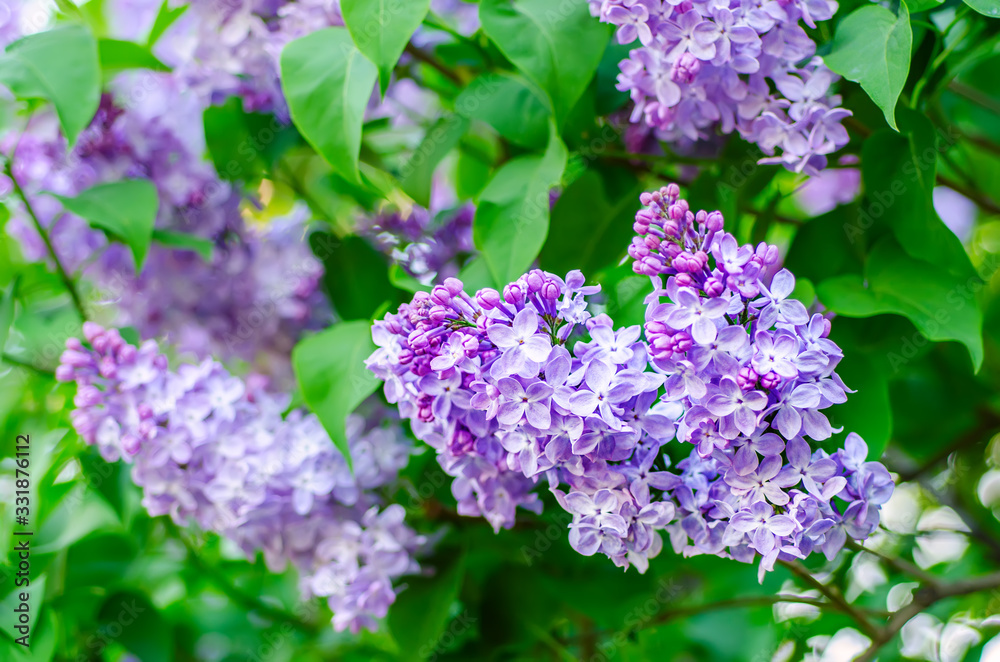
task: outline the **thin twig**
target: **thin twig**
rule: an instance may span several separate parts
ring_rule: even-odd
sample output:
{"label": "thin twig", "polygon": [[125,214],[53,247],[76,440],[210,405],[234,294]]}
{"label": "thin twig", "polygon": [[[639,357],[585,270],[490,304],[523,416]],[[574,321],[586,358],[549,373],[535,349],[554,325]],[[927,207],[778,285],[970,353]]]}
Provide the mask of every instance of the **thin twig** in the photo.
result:
{"label": "thin twig", "polygon": [[878,634],[878,630],[868,619],[862,611],[848,602],[835,587],[828,586],[814,577],[806,568],[799,563],[794,561],[789,562],[781,561],[782,565],[790,569],[794,574],[821,593],[839,610],[852,618],[861,629],[873,639]]}
{"label": "thin twig", "polygon": [[973,201],[983,210],[995,214],[1000,214],[1000,206],[977,191],[963,184],[943,175],[937,174],[937,182],[942,185],[952,189]]}
{"label": "thin twig", "polygon": [[930,471],[954,453],[976,444],[987,439],[1000,428],[1000,416],[989,410],[979,412],[976,426],[939,450],[930,458],[919,465],[898,470],[899,482],[907,482],[918,478]]}
{"label": "thin twig", "polygon": [[83,321],[88,319],[81,299],[74,283],[62,264],[46,231],[42,225],[28,197],[13,174],[12,159],[6,159],[4,166],[5,173],[12,183],[15,194],[22,202],[38,233],[41,237],[63,283],[69,293],[74,305]]}
{"label": "thin twig", "polygon": [[956,597],[978,592],[1000,588],[1000,572],[947,584],[937,583],[923,586],[914,593],[912,601],[892,614],[884,627],[878,629],[868,649],[853,661],[855,662],[872,662],[876,657],[883,646],[892,640],[907,622],[936,603],[947,598]]}
{"label": "thin twig", "polygon": [[305,621],[295,615],[279,608],[266,604],[258,598],[244,592],[233,584],[217,569],[204,562],[200,557],[198,551],[187,539],[180,530],[172,521],[168,520],[168,528],[176,538],[182,542],[188,553],[188,559],[201,576],[206,578],[234,602],[249,611],[254,611],[273,621],[286,623],[303,632],[310,634],[315,634],[317,630],[316,625]]}
{"label": "thin twig", "polygon": [[432,67],[458,86],[464,86],[466,81],[455,71],[444,64],[432,55],[409,43],[403,49],[415,59]]}
{"label": "thin twig", "polygon": [[939,580],[931,574],[924,571],[917,566],[901,558],[892,557],[865,546],[851,539],[847,539],[846,546],[850,549],[860,552],[864,552],[876,557],[890,567],[923,583],[930,585],[935,585],[939,583]]}

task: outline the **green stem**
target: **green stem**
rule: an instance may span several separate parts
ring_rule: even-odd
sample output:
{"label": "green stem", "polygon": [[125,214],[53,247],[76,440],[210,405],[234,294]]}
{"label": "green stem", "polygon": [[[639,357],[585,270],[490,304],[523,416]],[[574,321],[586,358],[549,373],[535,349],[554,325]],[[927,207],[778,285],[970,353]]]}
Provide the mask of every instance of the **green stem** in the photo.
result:
{"label": "green stem", "polygon": [[4,165],[5,173],[12,183],[15,194],[22,202],[38,233],[42,239],[59,275],[73,302],[74,306],[78,312],[82,321],[87,321],[87,316],[81,298],[73,281],[63,266],[45,229],[42,225],[28,197],[13,174],[12,159],[7,159]]}
{"label": "green stem", "polygon": [[250,611],[254,611],[273,621],[286,623],[303,632],[312,635],[318,632],[315,624],[309,623],[286,611],[264,603],[258,598],[244,592],[231,583],[218,569],[204,562],[201,558],[198,551],[184,535],[173,521],[167,519],[167,527],[173,536],[182,542],[188,553],[188,560],[201,576],[207,579],[224,593],[229,598],[244,609]]}

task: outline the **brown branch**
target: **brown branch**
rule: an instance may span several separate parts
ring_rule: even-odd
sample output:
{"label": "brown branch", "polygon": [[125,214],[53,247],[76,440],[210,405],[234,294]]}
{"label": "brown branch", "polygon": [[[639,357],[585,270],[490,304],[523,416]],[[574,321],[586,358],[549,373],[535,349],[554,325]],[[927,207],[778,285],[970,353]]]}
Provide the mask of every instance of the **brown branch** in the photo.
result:
{"label": "brown branch", "polygon": [[990,199],[981,193],[962,183],[940,174],[937,174],[937,182],[942,185],[952,189],[973,201],[983,210],[995,214],[1000,214],[1000,206]]}
{"label": "brown branch", "polygon": [[415,59],[432,67],[458,86],[464,86],[466,81],[455,71],[444,64],[432,55],[422,50],[408,42],[404,50]]}
{"label": "brown branch", "polygon": [[876,636],[872,637],[872,643],[867,650],[854,660],[854,662],[872,662],[882,647],[891,641],[907,622],[920,613],[942,600],[978,592],[1000,588],[1000,572],[947,584],[936,583],[923,586],[914,593],[913,601],[892,614],[886,625],[878,630]]}
{"label": "brown branch", "polygon": [[839,610],[854,620],[861,630],[873,638],[878,634],[878,630],[860,609],[852,605],[842,596],[837,588],[824,584],[817,579],[803,566],[799,562],[793,561],[789,562],[781,561],[782,565],[790,569],[795,575],[820,592]]}

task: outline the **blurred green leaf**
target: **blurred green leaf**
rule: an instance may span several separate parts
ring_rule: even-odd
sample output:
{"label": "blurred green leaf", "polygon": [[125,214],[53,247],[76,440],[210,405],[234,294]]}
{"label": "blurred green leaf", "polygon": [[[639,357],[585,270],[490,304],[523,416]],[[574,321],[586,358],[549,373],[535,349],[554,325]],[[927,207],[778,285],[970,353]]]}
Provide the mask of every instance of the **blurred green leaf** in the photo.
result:
{"label": "blurred green leaf", "polygon": [[510,161],[497,171],[481,195],[473,226],[474,241],[495,283],[505,284],[520,277],[536,258],[544,243],[549,229],[550,191],[559,181],[566,164],[567,152],[553,125],[550,134],[550,143],[543,156],[523,156]]}
{"label": "blurred green leaf", "polygon": [[963,0],[967,5],[977,12],[986,16],[994,18],[1000,18],[1000,1],[996,0]]}
{"label": "blurred green leaf", "polygon": [[882,6],[870,5],[861,7],[842,20],[838,26],[831,50],[824,58],[826,65],[849,80],[858,82],[876,104],[882,109],[888,124],[896,130],[895,107],[909,71],[912,35],[906,3],[901,1],[897,15]]}
{"label": "blurred green leaf", "polygon": [[172,70],[154,55],[148,47],[129,41],[105,38],[101,38],[98,42],[98,50],[101,69],[106,72],[114,73],[129,69],[146,69],[163,72]]}
{"label": "blurred green leaf", "polygon": [[329,329],[301,341],[293,350],[292,361],[298,383],[311,410],[318,416],[334,443],[351,465],[351,460],[345,428],[347,416],[367,397],[377,389],[379,382],[363,363],[375,349],[371,336],[371,326],[368,319],[338,323]]}
{"label": "blurred green leaf", "polygon": [[614,168],[604,171],[588,170],[562,192],[553,210],[548,238],[538,258],[543,269],[559,274],[564,274],[573,269],[579,269],[588,277],[600,269],[615,263],[624,255],[634,233],[632,226],[642,185],[628,170]]}
{"label": "blurred green leaf", "polygon": [[309,237],[310,244],[314,253],[324,265],[324,284],[337,313],[341,319],[369,319],[376,310],[386,302],[394,303],[400,300],[399,293],[389,278],[388,271],[389,266],[385,257],[379,253],[365,240],[356,236],[349,236],[339,239],[330,233],[316,232]]}
{"label": "blurred green leaf", "polygon": [[939,218],[933,205],[933,190],[936,185],[936,167],[938,150],[948,145],[938,145],[938,132],[925,115],[903,108],[898,117],[901,135],[887,129],[877,132],[867,139],[864,144],[862,173],[866,199],[858,219],[843,226],[852,244],[869,232],[872,244],[876,240],[882,219],[890,227],[901,245],[913,257],[924,260],[958,276],[971,277],[975,274],[968,256],[958,237]]}
{"label": "blurred green leaf", "polygon": [[77,541],[94,532],[121,529],[121,524],[115,512],[105,500],[96,493],[86,489],[81,485],[63,500],[59,505],[41,525],[36,534],[33,547],[36,554],[43,554],[57,551],[68,547]]}
{"label": "blurred green leaf", "polygon": [[203,113],[203,123],[207,150],[219,176],[226,180],[254,183],[264,176],[271,164],[282,150],[297,139],[294,129],[285,126],[272,116],[259,113],[249,113],[244,110],[242,100],[238,97],[230,97],[223,105],[207,107]]}
{"label": "blurred green leaf", "polygon": [[973,290],[974,283],[944,273],[927,263],[909,256],[892,239],[886,238],[877,245],[870,255],[865,277],[853,274],[840,276],[823,281],[817,287],[818,296],[825,306],[839,314],[851,317],[868,317],[892,312],[909,318],[924,336],[933,341],[956,340],[967,346],[975,371],[981,367],[984,354],[982,335],[982,312]]}
{"label": "blurred green leaf", "polygon": [[[0,295],[0,354],[2,354],[4,348],[13,322],[14,312],[14,295],[17,284],[16,280]],[[2,358],[0,358],[0,365],[2,365]]]}
{"label": "blurred green leaf", "polygon": [[141,271],[151,241],[159,204],[156,187],[146,179],[131,179],[96,185],[73,197],[56,196],[67,210],[87,220],[93,227],[103,230],[110,236],[129,246],[134,257],[137,272]]}
{"label": "blurred green leaf", "polygon": [[340,176],[355,184],[362,183],[358,169],[363,117],[378,75],[378,69],[355,46],[346,28],[329,28],[314,32],[285,46],[281,55],[281,81],[293,122],[303,136]]}
{"label": "blurred green leaf", "polygon": [[479,12],[484,31],[510,61],[547,95],[557,120],[560,124],[579,99],[595,74],[611,35],[611,27],[592,18],[586,3],[576,2],[552,3],[548,0],[481,0]]}
{"label": "blurred green leaf", "polygon": [[381,94],[384,95],[390,83],[392,72],[411,37],[427,14],[431,0],[342,0],[340,5],[343,19],[358,49],[373,63],[378,67]]}
{"label": "blurred green leaf", "polygon": [[454,149],[468,128],[468,120],[460,115],[448,115],[440,119],[430,128],[417,148],[403,167],[400,178],[400,186],[404,192],[425,208],[430,208],[432,181],[435,169],[445,156]]}
{"label": "blurred green leaf", "polygon": [[154,229],[152,233],[152,239],[157,243],[172,248],[183,250],[190,250],[199,254],[206,263],[211,263],[214,249],[214,242],[204,238],[189,234],[159,229]]}
{"label": "blurred green leaf", "polygon": [[405,660],[425,660],[435,655],[440,640],[450,619],[450,609],[457,598],[462,585],[465,564],[464,555],[460,554],[436,565],[436,574],[432,577],[407,578],[405,587],[390,610],[388,618],[389,629],[402,652],[406,652]]}
{"label": "blurred green leaf", "polygon": [[18,99],[45,99],[53,104],[68,142],[72,145],[81,131],[87,126],[97,111],[100,99],[101,83],[97,41],[88,29],[79,25],[67,25],[27,36],[9,45],[0,58],[0,83],[6,85]]}
{"label": "blurred green leaf", "polygon": [[110,636],[115,632],[114,639],[143,662],[169,662],[174,659],[173,629],[146,596],[134,591],[122,591],[110,595],[104,602],[99,610],[100,627]]}
{"label": "blurred green leaf", "polygon": [[490,125],[502,136],[519,146],[529,149],[542,149],[547,142],[550,112],[530,87],[517,77],[509,74],[488,72],[481,75],[466,87],[455,101],[455,112],[470,119],[477,119]]}
{"label": "blurred green leaf", "polygon": [[183,4],[172,8],[171,0],[163,0],[147,38],[147,46],[151,48],[174,22],[188,9],[189,5]]}

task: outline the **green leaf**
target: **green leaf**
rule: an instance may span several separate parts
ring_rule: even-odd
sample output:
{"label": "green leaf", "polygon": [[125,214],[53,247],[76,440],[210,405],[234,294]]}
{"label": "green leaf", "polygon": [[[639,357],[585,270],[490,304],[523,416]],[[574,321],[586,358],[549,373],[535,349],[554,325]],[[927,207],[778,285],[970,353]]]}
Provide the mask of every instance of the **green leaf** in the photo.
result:
{"label": "green leaf", "polygon": [[1000,1],[996,0],[964,0],[965,4],[967,5],[975,11],[986,16],[994,18],[1000,18]]}
{"label": "green leaf", "polygon": [[400,649],[408,653],[407,660],[425,660],[440,652],[438,644],[449,622],[450,610],[460,591],[465,572],[464,555],[459,555],[444,562],[436,563],[436,574],[432,577],[407,578],[405,590],[401,592],[389,611],[388,620],[389,629]]}
{"label": "green leaf", "polygon": [[159,229],[154,229],[152,235],[152,239],[159,244],[169,247],[182,250],[190,250],[199,254],[206,263],[211,263],[215,244],[210,240],[204,238],[189,234]]}
{"label": "green leaf", "polygon": [[568,2],[554,3],[549,0],[481,0],[479,12],[484,31],[510,61],[547,95],[557,120],[561,123],[576,103],[594,76],[610,38],[611,28],[591,17],[586,2]]}
{"label": "green leaf", "polygon": [[189,5],[185,4],[172,8],[170,0],[164,0],[161,5],[153,25],[147,38],[147,46],[151,48],[171,25],[188,9]]}
{"label": "green leaf", "polygon": [[[641,187],[637,179],[627,170],[615,168],[606,171],[588,170],[562,192],[552,212],[549,236],[539,256],[540,265],[547,270],[561,275],[573,269],[580,269],[588,277],[606,266],[613,265],[624,254],[634,233],[632,227]],[[585,221],[586,231],[581,226]]]}
{"label": "green leaf", "polygon": [[[6,343],[13,320],[14,314],[14,296],[17,285],[16,280],[4,291],[0,300],[0,355],[2,353]],[[0,365],[2,365],[2,358],[0,358]]]}
{"label": "green leaf", "polygon": [[339,239],[330,233],[314,232],[309,238],[313,252],[324,265],[324,285],[340,319],[370,319],[374,312],[386,302],[394,303],[399,300],[399,292],[389,280],[387,260],[365,240],[356,236],[349,236]]}
{"label": "green leaf", "polygon": [[418,280],[409,274],[397,263],[390,264],[388,272],[389,281],[397,288],[413,293],[420,292],[430,292],[432,288],[419,282]]}
{"label": "green leaf", "polygon": [[420,25],[429,10],[430,0],[341,0],[341,11],[344,21],[358,49],[378,67],[381,93],[383,97],[391,79],[392,71],[413,34]]}
{"label": "green leaf", "polygon": [[900,2],[898,15],[880,6],[874,5],[864,6],[854,11],[840,22],[829,54],[824,57],[824,62],[835,72],[854,82],[858,82],[883,112],[888,123],[893,129],[897,128],[895,117],[895,107],[906,80],[910,65],[912,37],[908,11],[905,2]]}
{"label": "green leaf", "polygon": [[[872,135],[864,142],[862,172],[866,201],[856,223],[845,224],[844,228],[853,242],[866,226],[884,221],[892,230],[900,244],[912,256],[929,262],[956,275],[968,277],[974,276],[972,265],[960,240],[939,218],[933,205],[933,190],[936,185],[936,166],[939,147],[937,130],[923,114],[903,108],[898,115],[901,134],[885,129]],[[945,136],[941,141],[952,140]]]}
{"label": "green leaf", "polygon": [[74,197],[55,196],[61,201],[66,210],[85,219],[94,227],[100,229],[129,246],[134,257],[137,272],[141,271],[151,240],[158,207],[158,196],[155,186],[146,179],[132,179],[97,185],[86,190]]}
{"label": "green leaf", "polygon": [[281,53],[281,81],[293,122],[303,136],[337,173],[353,184],[361,185],[358,167],[364,113],[379,71],[357,48],[346,28],[329,28],[315,32],[288,44]]}
{"label": "green leaf", "polygon": [[101,69],[107,72],[116,72],[128,69],[146,69],[163,72],[170,71],[170,67],[159,60],[148,47],[130,41],[102,38],[98,42],[98,50]]}
{"label": "green leaf", "polygon": [[910,256],[890,237],[879,242],[869,256],[865,277],[853,274],[836,277],[822,282],[817,287],[818,296],[825,306],[836,313],[849,317],[867,317],[888,313],[906,316],[925,337],[933,341],[959,341],[967,347],[976,372],[981,367],[984,356],[982,333],[983,315],[975,294],[983,285],[977,278],[967,279],[945,273],[928,263]]}
{"label": "green leaf", "polygon": [[404,192],[420,205],[430,208],[431,187],[433,175],[437,166],[457,144],[468,128],[468,120],[460,115],[449,115],[440,119],[430,128],[420,144],[402,168],[400,174],[400,186]]}
{"label": "green leaf", "polygon": [[502,136],[522,147],[530,149],[543,149],[547,142],[550,112],[545,104],[525,82],[509,74],[487,72],[475,79],[455,100],[456,113],[468,118],[480,120],[490,125]]}
{"label": "green leaf", "polygon": [[101,606],[98,617],[103,632],[120,632],[116,639],[124,648],[145,662],[169,662],[174,659],[174,644],[173,629],[145,595],[132,591],[122,591],[109,596]]}
{"label": "green leaf", "polygon": [[9,45],[0,58],[0,83],[6,85],[18,99],[45,99],[53,104],[68,142],[72,145],[81,131],[88,125],[98,109],[101,91],[101,82],[97,43],[90,30],[78,25],[69,25],[27,36]]}
{"label": "green leaf", "polygon": [[251,183],[259,181],[284,150],[298,139],[294,128],[285,126],[273,116],[260,113],[249,113],[244,110],[242,100],[237,97],[231,97],[223,105],[207,107],[202,114],[207,149],[220,177],[227,180]]}
{"label": "green leaf", "polygon": [[559,182],[567,162],[567,150],[552,125],[550,135],[550,141],[544,156],[524,156],[513,159],[497,171],[481,195],[473,224],[474,241],[494,281],[501,285],[511,282],[522,275],[535,259],[545,242],[549,227],[550,189]]}
{"label": "green leaf", "polygon": [[360,403],[377,389],[379,382],[363,363],[376,349],[371,337],[371,324],[367,319],[337,323],[329,329],[302,341],[293,349],[292,360],[297,380],[306,402],[323,424],[333,442],[351,465],[351,460],[346,433],[346,418]]}

